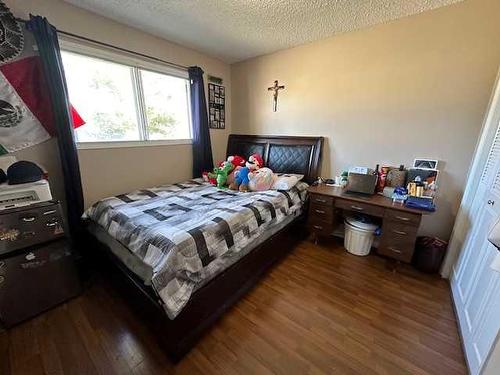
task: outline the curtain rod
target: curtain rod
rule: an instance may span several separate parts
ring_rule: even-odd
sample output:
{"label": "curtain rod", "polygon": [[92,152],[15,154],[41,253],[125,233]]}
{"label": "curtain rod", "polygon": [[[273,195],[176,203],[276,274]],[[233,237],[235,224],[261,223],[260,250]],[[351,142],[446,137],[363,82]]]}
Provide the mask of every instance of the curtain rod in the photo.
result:
{"label": "curtain rod", "polygon": [[[66,31],[60,30],[56,28],[58,34],[61,34],[75,38],[103,46],[117,50],[131,54],[149,59],[181,69],[186,70],[188,69],[188,67],[180,64],[175,63],[155,57],[149,55],[134,51],[124,48],[116,46],[89,38]],[[29,21],[19,18],[15,18],[19,22],[27,23]]]}

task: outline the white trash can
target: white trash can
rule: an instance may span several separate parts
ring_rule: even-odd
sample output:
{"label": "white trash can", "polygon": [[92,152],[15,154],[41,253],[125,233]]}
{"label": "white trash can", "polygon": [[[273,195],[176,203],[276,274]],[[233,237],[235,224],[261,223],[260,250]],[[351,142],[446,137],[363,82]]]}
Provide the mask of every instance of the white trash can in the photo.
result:
{"label": "white trash can", "polygon": [[374,232],[379,226],[357,217],[347,217],[345,220],[345,229],[344,246],[349,253],[359,256],[365,256],[369,254],[373,241]]}

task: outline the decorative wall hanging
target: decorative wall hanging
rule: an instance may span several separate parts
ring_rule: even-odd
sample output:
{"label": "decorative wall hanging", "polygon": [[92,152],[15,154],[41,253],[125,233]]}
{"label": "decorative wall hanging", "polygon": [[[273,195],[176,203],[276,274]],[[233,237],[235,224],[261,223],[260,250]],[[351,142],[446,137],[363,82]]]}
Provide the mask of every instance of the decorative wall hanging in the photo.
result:
{"label": "decorative wall hanging", "polygon": [[275,80],[273,86],[268,88],[268,91],[273,91],[273,112],[276,112],[277,110],[278,96],[279,90],[285,89],[285,86],[283,85],[279,85],[278,80]]}
{"label": "decorative wall hanging", "polygon": [[[0,155],[29,147],[48,140],[54,132],[52,106],[49,94],[48,94],[43,70],[33,34],[26,29],[24,22],[18,22],[4,3],[0,1],[0,151]],[[71,107],[73,114],[73,125],[76,127],[85,123]]]}
{"label": "decorative wall hanging", "polygon": [[0,2],[0,63],[5,63],[19,56],[23,50],[24,46],[24,35],[21,26],[7,7],[7,6]]}
{"label": "decorative wall hanging", "polygon": [[225,129],[225,88],[224,86],[211,83],[208,84],[209,96],[209,127],[215,129]]}

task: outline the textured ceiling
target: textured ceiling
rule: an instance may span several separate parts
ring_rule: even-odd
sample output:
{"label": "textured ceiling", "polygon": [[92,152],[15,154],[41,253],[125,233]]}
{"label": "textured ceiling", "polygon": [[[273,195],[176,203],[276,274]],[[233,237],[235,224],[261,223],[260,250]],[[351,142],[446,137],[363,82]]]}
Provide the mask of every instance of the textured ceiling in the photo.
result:
{"label": "textured ceiling", "polygon": [[225,61],[231,63],[335,35],[422,12],[458,2],[463,0],[140,0],[64,0],[67,2],[164,38],[220,58]]}

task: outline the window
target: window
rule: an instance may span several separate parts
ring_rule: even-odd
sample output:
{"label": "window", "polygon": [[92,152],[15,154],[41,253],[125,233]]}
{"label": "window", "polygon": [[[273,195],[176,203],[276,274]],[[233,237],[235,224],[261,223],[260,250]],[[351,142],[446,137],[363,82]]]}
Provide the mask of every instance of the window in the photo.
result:
{"label": "window", "polygon": [[186,141],[191,139],[191,127],[189,97],[189,82],[186,71],[164,72],[170,68],[145,63],[139,64],[134,60],[119,56],[113,56],[110,52],[104,53],[104,58],[96,57],[97,52],[92,48],[92,55],[65,49],[63,44],[62,58],[71,102],[83,118],[86,124],[75,130],[76,140],[81,145],[93,143],[116,145],[124,142],[128,145],[132,142],[171,143],[175,141]]}

